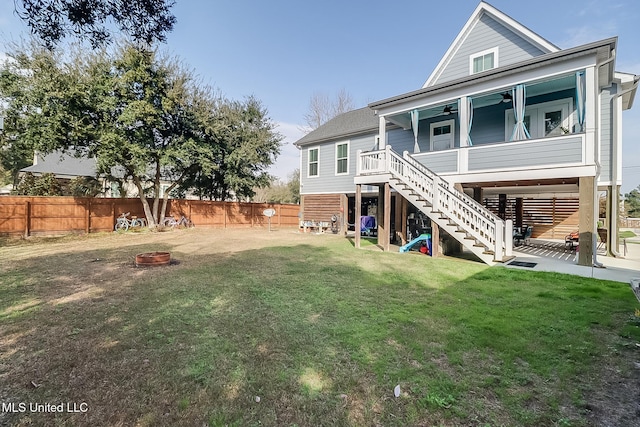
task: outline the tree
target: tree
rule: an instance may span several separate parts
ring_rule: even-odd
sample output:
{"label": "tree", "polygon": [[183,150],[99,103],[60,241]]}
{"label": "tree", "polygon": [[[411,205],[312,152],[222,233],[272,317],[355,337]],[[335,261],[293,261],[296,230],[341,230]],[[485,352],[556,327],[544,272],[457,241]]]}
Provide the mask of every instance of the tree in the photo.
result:
{"label": "tree", "polygon": [[635,189],[631,190],[629,193],[625,194],[625,206],[627,213],[628,217],[636,218],[640,217],[640,185]]}
{"label": "tree", "polygon": [[297,169],[289,175],[287,182],[283,182],[278,179],[273,179],[268,187],[256,188],[254,196],[252,200],[256,202],[283,203],[299,203],[300,199],[299,190],[299,169]]}
{"label": "tree", "polygon": [[[41,48],[33,52],[11,54],[17,59],[0,74],[0,98],[6,111],[5,130],[2,134],[4,145],[19,143],[28,148],[45,153],[61,149],[96,158],[98,174],[130,181],[136,187],[150,227],[155,227],[164,216],[169,192],[180,189],[186,191],[194,188],[198,194],[221,200],[234,196],[240,198],[251,197],[255,186],[266,185],[270,179],[266,171],[279,152],[281,138],[260,102],[253,97],[241,102],[227,100],[215,95],[212,89],[197,83],[191,71],[187,70],[175,59],[161,58],[154,52],[129,45],[122,47],[110,56],[102,51],[88,55],[78,50],[69,62],[63,62],[53,53]],[[160,206],[161,182],[171,181]],[[148,203],[147,196],[153,197],[152,206]]]}
{"label": "tree", "polygon": [[63,189],[60,183],[53,174],[48,173],[37,177],[33,176],[31,173],[27,173],[17,186],[16,193],[20,195],[37,196],[63,196]]}
{"label": "tree", "polygon": [[35,35],[43,41],[47,48],[51,49],[67,36],[72,34],[82,39],[88,40],[94,48],[107,44],[112,40],[111,31],[108,26],[112,23],[134,40],[149,45],[156,41],[162,42],[166,41],[166,33],[172,31],[176,18],[170,12],[176,1],[171,0],[15,0],[15,10],[19,17],[25,21]]}
{"label": "tree", "polygon": [[207,122],[212,124],[204,142],[216,150],[216,160],[210,168],[204,168],[181,185],[182,192],[192,189],[198,196],[212,200],[247,199],[254,196],[256,187],[268,186],[272,178],[267,171],[268,167],[273,164],[280,151],[282,136],[275,131],[275,125],[268,116],[266,110],[258,100],[253,97],[249,97],[242,102],[219,98],[217,107]]}
{"label": "tree", "polygon": [[328,95],[321,93],[314,93],[310,100],[308,112],[304,116],[307,127],[303,130],[307,133],[317,128],[331,119],[341,114],[353,109],[353,100],[346,90],[343,89],[339,91],[334,100],[331,100]]}

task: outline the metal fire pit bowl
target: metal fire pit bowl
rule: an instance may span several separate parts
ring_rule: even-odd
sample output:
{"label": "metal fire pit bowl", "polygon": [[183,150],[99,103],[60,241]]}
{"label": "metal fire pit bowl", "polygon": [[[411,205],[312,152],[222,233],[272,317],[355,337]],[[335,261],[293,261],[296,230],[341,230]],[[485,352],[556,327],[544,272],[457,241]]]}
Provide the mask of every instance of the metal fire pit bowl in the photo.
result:
{"label": "metal fire pit bowl", "polygon": [[169,265],[171,261],[171,257],[169,252],[149,252],[147,253],[137,254],[135,258],[135,265],[138,267],[156,266],[160,266]]}

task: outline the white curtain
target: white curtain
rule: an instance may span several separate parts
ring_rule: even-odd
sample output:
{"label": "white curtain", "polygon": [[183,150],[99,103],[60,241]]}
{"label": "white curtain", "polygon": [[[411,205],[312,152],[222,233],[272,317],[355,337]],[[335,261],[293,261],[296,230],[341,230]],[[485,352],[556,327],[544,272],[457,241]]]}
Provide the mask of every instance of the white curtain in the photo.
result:
{"label": "white curtain", "polygon": [[511,141],[518,140],[529,139],[530,135],[524,122],[525,114],[525,110],[526,90],[524,84],[518,84],[512,91],[512,98],[515,123],[514,129],[511,137]]}
{"label": "white curtain", "polygon": [[419,114],[418,110],[413,110],[409,113],[411,113],[411,120],[414,137],[414,153],[419,153],[420,151],[418,140],[419,115]]}
{"label": "white curtain", "polygon": [[586,76],[584,71],[576,72],[576,110],[579,129],[576,129],[577,132],[584,132],[585,128],[585,109],[586,87]]}
{"label": "white curtain", "polygon": [[470,134],[473,122],[473,111],[474,111],[472,99],[469,96],[467,105],[468,125],[468,136],[467,134],[468,142],[468,146],[472,146],[473,145],[472,140]]}

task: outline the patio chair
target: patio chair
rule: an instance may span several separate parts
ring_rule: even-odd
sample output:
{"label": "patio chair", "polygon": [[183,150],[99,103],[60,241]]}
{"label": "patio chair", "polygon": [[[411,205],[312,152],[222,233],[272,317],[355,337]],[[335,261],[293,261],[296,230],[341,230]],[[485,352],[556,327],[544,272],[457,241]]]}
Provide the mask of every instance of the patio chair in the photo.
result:
{"label": "patio chair", "polygon": [[531,237],[533,227],[531,226],[523,225],[520,231],[515,233],[514,235],[514,239],[516,246],[520,245],[521,244],[527,244]]}
{"label": "patio chair", "polygon": [[573,250],[577,247],[579,239],[579,232],[575,231],[566,236],[565,237],[565,248],[568,249]]}

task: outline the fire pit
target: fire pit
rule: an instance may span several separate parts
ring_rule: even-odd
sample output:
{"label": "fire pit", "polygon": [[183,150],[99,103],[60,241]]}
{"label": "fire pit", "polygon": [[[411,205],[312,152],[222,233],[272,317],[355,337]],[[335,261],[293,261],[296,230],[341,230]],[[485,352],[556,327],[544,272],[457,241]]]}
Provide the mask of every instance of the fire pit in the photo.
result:
{"label": "fire pit", "polygon": [[170,253],[168,252],[151,252],[145,253],[137,254],[135,258],[135,265],[139,267],[140,266],[158,266],[169,265],[171,260]]}

